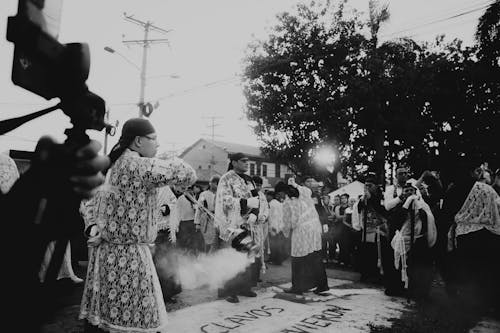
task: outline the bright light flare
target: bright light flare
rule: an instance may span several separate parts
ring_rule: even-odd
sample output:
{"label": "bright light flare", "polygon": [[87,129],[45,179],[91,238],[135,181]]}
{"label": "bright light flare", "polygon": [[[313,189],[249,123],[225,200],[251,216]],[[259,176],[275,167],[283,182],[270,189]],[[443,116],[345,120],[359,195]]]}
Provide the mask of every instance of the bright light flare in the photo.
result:
{"label": "bright light flare", "polygon": [[329,172],[333,172],[334,168],[334,165],[337,158],[337,156],[335,152],[332,148],[328,147],[323,147],[318,149],[314,155],[314,160],[321,166],[326,168]]}

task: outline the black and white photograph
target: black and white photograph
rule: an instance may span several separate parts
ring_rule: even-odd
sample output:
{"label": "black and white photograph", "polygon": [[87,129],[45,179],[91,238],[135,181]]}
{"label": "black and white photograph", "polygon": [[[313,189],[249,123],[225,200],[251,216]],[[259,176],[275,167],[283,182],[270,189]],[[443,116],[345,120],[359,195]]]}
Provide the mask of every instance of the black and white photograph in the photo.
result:
{"label": "black and white photograph", "polygon": [[36,333],[430,333],[500,333],[500,0],[2,0],[0,11],[0,214],[2,218],[2,331]]}

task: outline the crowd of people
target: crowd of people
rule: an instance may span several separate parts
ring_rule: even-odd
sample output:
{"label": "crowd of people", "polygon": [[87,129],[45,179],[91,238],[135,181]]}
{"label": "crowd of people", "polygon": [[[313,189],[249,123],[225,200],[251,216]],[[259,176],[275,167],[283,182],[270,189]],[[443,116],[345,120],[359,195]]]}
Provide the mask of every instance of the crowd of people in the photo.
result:
{"label": "crowd of people", "polygon": [[[500,250],[500,175],[474,165],[469,161],[458,167],[454,180],[445,189],[436,172],[424,171],[418,180],[410,180],[408,167],[399,167],[396,171],[396,182],[392,185],[382,187],[376,174],[368,173],[363,177],[364,194],[351,198],[347,193],[332,197],[321,189],[313,177],[302,177],[300,182],[293,178],[277,183],[274,188],[264,191],[262,178],[248,175],[248,157],[241,153],[231,154],[226,174],[212,177],[206,187],[196,183],[196,173],[187,163],[177,158],[163,159],[155,157],[158,147],[156,131],[147,119],[135,118],[125,122],[119,141],[109,155],[110,164],[100,163],[106,180],[95,182],[89,199],[82,202],[80,211],[84,221],[89,250],[87,272],[79,316],[86,321],[86,332],[137,330],[144,332],[160,332],[167,322],[166,302],[175,302],[175,295],[182,291],[178,282],[160,277],[158,263],[173,247],[195,255],[235,246],[237,235],[248,234],[255,246],[252,263],[218,290],[218,297],[237,304],[240,296],[255,297],[254,287],[265,278],[265,271],[291,258],[291,287],[284,292],[300,295],[310,290],[320,295],[329,289],[325,267],[332,264],[360,271],[362,282],[384,285],[386,295],[411,297],[418,300],[427,298],[437,270],[443,278],[450,294],[469,297],[488,307],[498,307],[500,270],[495,260]],[[6,194],[19,176],[12,161],[2,156],[1,191]],[[61,273],[80,283],[71,268],[69,244]],[[42,284],[51,254],[49,245],[38,277]]]}

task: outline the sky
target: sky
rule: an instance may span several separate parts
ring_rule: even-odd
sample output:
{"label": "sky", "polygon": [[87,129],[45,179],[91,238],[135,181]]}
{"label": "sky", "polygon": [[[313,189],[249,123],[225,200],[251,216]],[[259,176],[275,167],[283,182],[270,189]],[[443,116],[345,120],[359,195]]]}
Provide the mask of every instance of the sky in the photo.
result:
{"label": "sky", "polygon": [[[123,124],[127,119],[137,116],[140,85],[140,71],[130,63],[141,66],[142,45],[123,45],[122,40],[142,39],[144,34],[142,27],[124,20],[124,12],[142,21],[151,21],[155,25],[170,32],[166,34],[151,32],[149,39],[168,38],[169,44],[154,44],[148,49],[147,80],[145,91],[145,102],[160,103],[150,118],[158,133],[161,152],[174,150],[178,153],[201,137],[210,138],[213,127],[216,140],[253,145],[258,145],[258,141],[244,113],[245,102],[239,77],[243,69],[243,60],[247,46],[253,39],[265,39],[276,20],[276,13],[293,10],[298,0],[127,0],[63,0],[59,38],[60,42],[87,42],[91,47],[91,70],[87,83],[90,89],[105,99],[111,123]],[[448,39],[461,38],[467,46],[474,43],[473,36],[478,18],[491,0],[388,0],[391,18],[380,30],[381,41],[398,37],[409,36],[419,41],[430,41],[443,32]],[[16,117],[56,104],[57,101],[48,101],[12,84],[10,77],[14,45],[5,39],[8,16],[14,16],[17,10],[17,0],[2,0],[0,13],[0,120]],[[41,135],[50,135],[60,142],[64,140],[64,129],[70,126],[68,119],[60,110],[30,122],[0,138],[0,153],[11,149],[32,151]],[[348,5],[366,15],[369,0],[349,0]],[[90,137],[103,142],[104,132],[89,131]],[[118,138],[117,134],[109,140],[108,151]],[[117,51],[112,54],[103,49],[107,46]]]}

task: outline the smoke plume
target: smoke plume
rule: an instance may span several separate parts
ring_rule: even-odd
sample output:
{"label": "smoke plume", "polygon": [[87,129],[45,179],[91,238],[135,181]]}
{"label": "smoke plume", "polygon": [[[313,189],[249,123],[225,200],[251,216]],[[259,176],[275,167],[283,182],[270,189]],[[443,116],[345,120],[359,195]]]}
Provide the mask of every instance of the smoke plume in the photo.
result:
{"label": "smoke plume", "polygon": [[179,249],[169,247],[167,248],[157,248],[155,252],[155,257],[156,267],[161,280],[174,282],[182,287],[183,290],[190,290],[203,287],[211,289],[216,289],[220,288],[229,280],[245,270],[253,261],[246,253],[239,252],[232,248],[225,248],[212,253],[195,255]]}

